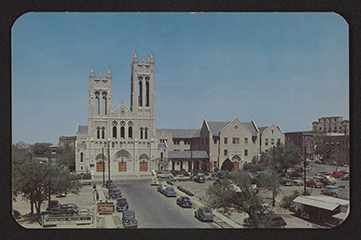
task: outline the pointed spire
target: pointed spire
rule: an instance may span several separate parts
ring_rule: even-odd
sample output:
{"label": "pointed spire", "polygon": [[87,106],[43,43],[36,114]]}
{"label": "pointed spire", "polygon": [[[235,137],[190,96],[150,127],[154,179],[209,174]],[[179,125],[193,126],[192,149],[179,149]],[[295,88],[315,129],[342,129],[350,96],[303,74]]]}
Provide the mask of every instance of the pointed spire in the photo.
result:
{"label": "pointed spire", "polygon": [[138,63],[138,60],[136,50],[135,53],[133,56],[132,62],[134,63]]}
{"label": "pointed spire", "polygon": [[145,57],[143,55],[142,63],[145,63]]}
{"label": "pointed spire", "polygon": [[94,78],[95,77],[94,72],[93,66],[91,67],[90,78]]}
{"label": "pointed spire", "polygon": [[99,78],[102,78],[102,72],[100,70]]}
{"label": "pointed spire", "polygon": [[149,63],[154,63],[154,57],[152,52],[151,51],[150,59]]}
{"label": "pointed spire", "polygon": [[107,78],[111,78],[111,73],[110,66],[109,66],[107,74]]}

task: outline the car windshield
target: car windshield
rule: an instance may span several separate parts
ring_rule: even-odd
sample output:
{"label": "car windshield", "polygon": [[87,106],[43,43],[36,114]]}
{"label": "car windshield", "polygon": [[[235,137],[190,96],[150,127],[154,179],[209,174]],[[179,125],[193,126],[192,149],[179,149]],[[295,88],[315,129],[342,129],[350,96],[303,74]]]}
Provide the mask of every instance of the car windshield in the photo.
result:
{"label": "car windshield", "polygon": [[209,213],[212,211],[208,208],[206,208],[205,207],[204,212]]}
{"label": "car windshield", "polygon": [[118,199],[117,202],[121,204],[124,204],[128,201],[125,199]]}
{"label": "car windshield", "polygon": [[191,200],[188,198],[183,198],[182,197],[183,201],[189,202]]}
{"label": "car windshield", "polygon": [[168,187],[167,190],[169,191],[173,191],[175,190],[171,187]]}

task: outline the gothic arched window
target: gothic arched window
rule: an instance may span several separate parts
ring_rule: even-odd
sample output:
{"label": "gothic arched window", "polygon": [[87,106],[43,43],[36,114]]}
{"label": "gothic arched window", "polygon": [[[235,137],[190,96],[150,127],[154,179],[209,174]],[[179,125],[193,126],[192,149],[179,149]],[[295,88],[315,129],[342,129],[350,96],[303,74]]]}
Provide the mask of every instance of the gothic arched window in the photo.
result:
{"label": "gothic arched window", "polygon": [[145,99],[146,103],[145,101],[145,106],[149,107],[149,78],[147,75],[146,79],[145,90]]}
{"label": "gothic arched window", "polygon": [[125,128],[123,125],[120,130],[121,138],[125,138]]}
{"label": "gothic arched window", "polygon": [[80,162],[83,162],[83,152],[81,152],[80,157]]}
{"label": "gothic arched window", "polygon": [[100,139],[100,127],[97,127],[97,139]]}
{"label": "gothic arched window", "polygon": [[105,127],[102,127],[102,139],[105,139]]}
{"label": "gothic arched window", "polygon": [[143,128],[141,126],[140,131],[140,139],[143,139]]}
{"label": "gothic arched window", "polygon": [[143,90],[142,77],[138,77],[138,106],[142,106],[142,102]]}
{"label": "gothic arched window", "polygon": [[116,138],[117,136],[117,127],[115,126],[113,126],[113,138]]}
{"label": "gothic arched window", "polygon": [[144,133],[144,138],[147,139],[148,139],[148,129],[146,126]]}

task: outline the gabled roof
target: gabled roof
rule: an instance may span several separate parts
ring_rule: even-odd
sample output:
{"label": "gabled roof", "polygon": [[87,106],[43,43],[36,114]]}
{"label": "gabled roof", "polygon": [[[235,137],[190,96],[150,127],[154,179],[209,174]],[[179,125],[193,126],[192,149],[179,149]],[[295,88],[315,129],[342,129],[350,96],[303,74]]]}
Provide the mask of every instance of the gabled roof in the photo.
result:
{"label": "gabled roof", "polygon": [[163,131],[167,133],[172,133],[172,138],[190,138],[199,137],[199,134],[200,130],[198,129],[156,129],[157,133],[161,133]]}
{"label": "gabled roof", "polygon": [[169,151],[168,154],[168,158],[171,159],[204,159],[208,159],[208,155],[206,151]]}
{"label": "gabled roof", "polygon": [[269,127],[259,127],[259,131],[262,133],[264,130],[268,128]]}
{"label": "gabled roof", "polygon": [[257,136],[257,132],[258,132],[253,123],[251,122],[241,122],[251,131],[252,135],[253,136]]}
{"label": "gabled roof", "polygon": [[228,124],[231,122],[207,122],[209,127],[213,134],[213,136],[219,136],[219,132]]}

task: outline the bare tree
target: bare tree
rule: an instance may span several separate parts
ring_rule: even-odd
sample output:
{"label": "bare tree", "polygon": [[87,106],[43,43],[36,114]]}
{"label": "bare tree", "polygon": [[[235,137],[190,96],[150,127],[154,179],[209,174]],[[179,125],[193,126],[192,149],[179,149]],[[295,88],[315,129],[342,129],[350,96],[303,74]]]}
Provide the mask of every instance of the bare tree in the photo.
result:
{"label": "bare tree", "polygon": [[161,157],[157,158],[155,158],[155,163],[157,167],[157,170],[164,170],[168,169],[169,165],[169,159],[166,157],[159,158]]}

